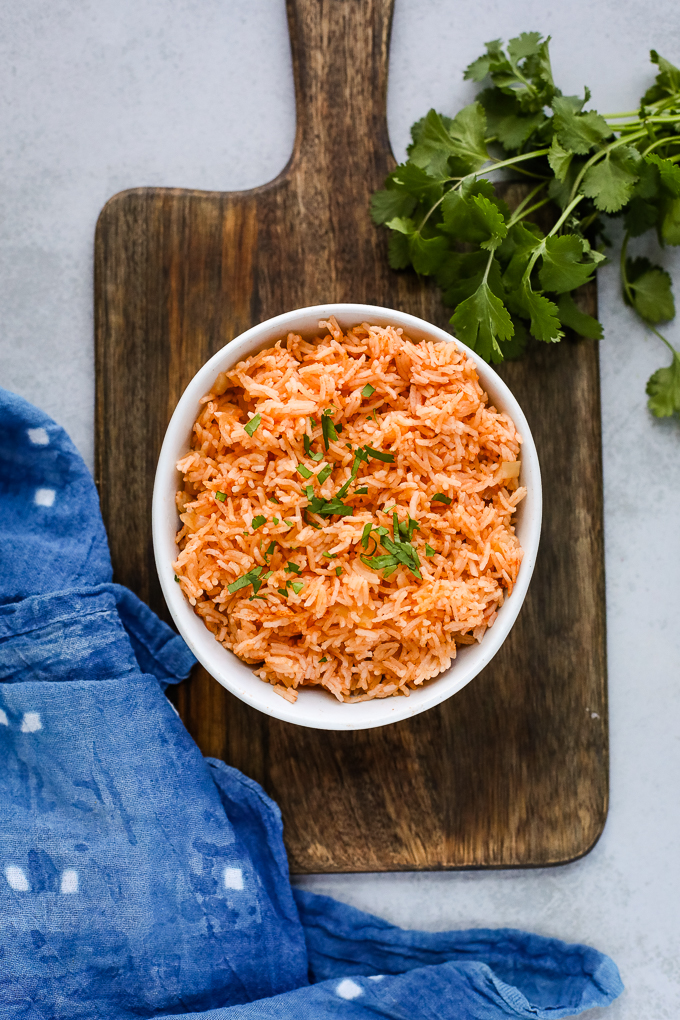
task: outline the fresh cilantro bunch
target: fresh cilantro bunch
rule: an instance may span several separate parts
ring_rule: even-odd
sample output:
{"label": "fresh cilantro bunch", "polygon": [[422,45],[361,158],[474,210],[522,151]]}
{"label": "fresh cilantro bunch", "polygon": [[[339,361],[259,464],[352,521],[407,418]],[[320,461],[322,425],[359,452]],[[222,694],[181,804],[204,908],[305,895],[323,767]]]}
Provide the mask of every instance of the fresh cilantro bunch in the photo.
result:
{"label": "fresh cilantro bunch", "polygon": [[[606,116],[585,108],[590,97],[564,96],[553,81],[548,43],[539,33],[524,33],[504,47],[499,40],[486,44],[486,53],[468,66],[464,77],[486,85],[474,101],[451,119],[432,110],[413,126],[407,161],[387,176],[384,189],[375,193],[370,207],[374,221],[391,230],[388,258],[393,269],[412,267],[420,275],[433,277],[453,311],[450,321],[457,336],[489,362],[521,357],[530,334],[538,341],[558,343],[567,327],[594,340],[602,337],[600,322],[579,310],[572,293],[591,278],[604,257],[603,215],[623,216],[625,231],[620,260],[624,299],[672,352],[672,365],[656,372],[647,383],[650,410],[657,416],[680,415],[680,356],[655,327],[675,316],[670,276],[661,267],[627,254],[629,239],[654,228],[661,246],[680,242],[680,71],[653,50],[650,57],[660,71],[636,111]],[[499,170],[513,171],[534,185],[521,203],[512,210],[497,195],[489,176]],[[553,227],[545,233],[534,220],[538,210],[551,202],[555,210]]]}

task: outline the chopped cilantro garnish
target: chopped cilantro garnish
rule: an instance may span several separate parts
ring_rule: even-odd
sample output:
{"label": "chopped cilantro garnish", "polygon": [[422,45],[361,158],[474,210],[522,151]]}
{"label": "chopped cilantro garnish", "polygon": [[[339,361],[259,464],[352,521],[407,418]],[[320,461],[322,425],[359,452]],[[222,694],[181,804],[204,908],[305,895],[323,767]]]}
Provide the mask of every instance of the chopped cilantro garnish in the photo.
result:
{"label": "chopped cilantro garnish", "polygon": [[288,588],[284,587],[283,588],[279,588],[278,587],[277,592],[283,596],[287,596],[287,589]]}
{"label": "chopped cilantro garnish", "polygon": [[361,543],[364,549],[368,549],[368,542],[372,529],[373,525],[369,521],[364,527],[362,532]]}
{"label": "chopped cilantro garnish", "polygon": [[399,533],[406,541],[411,542],[413,533],[416,530],[420,530],[419,524],[409,516],[407,516],[407,520],[399,523]]}
{"label": "chopped cilantro garnish", "polygon": [[365,448],[367,453],[371,458],[390,463],[394,462],[394,456],[391,454],[376,450],[368,446]]}
{"label": "chopped cilantro garnish", "polygon": [[284,523],[290,527],[294,526],[294,522],[292,520],[288,519],[284,519]]}
{"label": "chopped cilantro garnish", "polygon": [[345,482],[336,495],[336,498],[341,499],[346,495],[352,482],[355,480],[358,474],[361,463],[367,460],[368,456],[364,448],[358,448],[355,452],[354,460],[349,479]]}
{"label": "chopped cilantro garnish", "polygon": [[175,574],[174,577],[175,582],[179,583],[180,581],[180,580],[179,576]]}
{"label": "chopped cilantro garnish", "polygon": [[[308,510],[313,513],[326,517],[337,515],[338,516],[352,516],[354,512],[353,508],[343,503],[337,495],[329,500],[319,497],[315,497],[310,501]],[[318,529],[319,526],[309,522]]]}
{"label": "chopped cilantro garnish", "polygon": [[332,472],[332,467],[330,464],[326,464],[317,474],[317,478],[320,485],[324,483],[330,476]]}
{"label": "chopped cilantro garnish", "polygon": [[330,416],[333,412],[333,409],[325,409],[321,417],[322,436],[325,449],[328,453],[330,442],[338,439],[338,434],[334,424]]}
{"label": "chopped cilantro garnish", "polygon": [[266,517],[262,515],[258,515],[254,517],[251,523],[251,526],[254,531],[259,529],[262,525],[266,523]]}
{"label": "chopped cilantro garnish", "polygon": [[302,464],[298,464],[296,470],[303,478],[307,479],[311,477],[312,473],[306,466]]}
{"label": "chopped cilantro garnish", "polygon": [[263,584],[259,577],[263,570],[262,566],[256,566],[247,573],[240,577],[227,587],[227,591],[232,594],[252,584],[255,594]]}
{"label": "chopped cilantro garnish", "polygon": [[326,663],[328,661],[327,658],[328,657],[323,657],[319,660],[321,664],[322,663]]}
{"label": "chopped cilantro garnish", "polygon": [[341,423],[337,423],[335,427],[337,432],[338,433],[342,433],[344,427]]}
{"label": "chopped cilantro garnish", "polygon": [[276,547],[276,542],[272,541],[263,555],[264,555],[265,559],[271,555],[275,549]]}
{"label": "chopped cilantro garnish", "polygon": [[314,497],[314,490],[313,486],[310,485],[305,487],[305,493],[308,500],[312,500]]}
{"label": "chopped cilantro garnish", "polygon": [[368,493],[368,488],[364,486],[356,489],[354,494],[357,495],[364,495]]}
{"label": "chopped cilantro garnish", "polygon": [[290,582],[290,586],[295,593],[298,595],[304,586],[303,582]]}
{"label": "chopped cilantro garnish", "polygon": [[276,498],[272,496],[273,497],[269,497],[269,501],[274,503],[278,505],[280,505],[280,501]]}
{"label": "chopped cilantro garnish", "polygon": [[254,433],[257,429],[260,424],[261,420],[261,414],[257,413],[250,420],[244,427],[247,434],[252,438]]}
{"label": "chopped cilantro garnish", "polygon": [[272,576],[274,572],[270,570],[263,575],[262,576],[262,581],[267,580]]}
{"label": "chopped cilantro garnish", "polygon": [[314,453],[311,449],[310,438],[306,432],[303,436],[303,438],[305,453],[311,459],[316,462],[320,461],[323,457],[323,453],[319,452]]}
{"label": "chopped cilantro garnish", "polygon": [[341,566],[337,566],[335,569],[336,576],[340,576],[342,573],[343,568]]}
{"label": "chopped cilantro garnish", "polygon": [[326,558],[331,559],[337,558],[337,554],[331,554],[327,552],[322,552],[322,556]]}
{"label": "chopped cilantro garnish", "polygon": [[313,416],[310,416],[310,422],[313,428],[315,428],[317,425],[318,424],[316,420]]}
{"label": "chopped cilantro garnish", "polygon": [[280,523],[278,518],[276,517],[275,516],[272,520],[272,524],[275,526],[276,526]]}
{"label": "chopped cilantro garnish", "polygon": [[301,568],[295,562],[290,561],[286,565],[284,569],[289,573],[294,573],[298,574],[301,572]]}
{"label": "chopped cilantro garnish", "polygon": [[435,555],[435,550],[428,544],[426,544],[425,549],[427,555],[430,556]]}
{"label": "chopped cilantro garnish", "polygon": [[368,398],[375,392],[375,388],[370,384],[366,384],[362,390],[361,393],[363,397]]}
{"label": "chopped cilantro garnish", "polygon": [[266,602],[266,598],[264,596],[254,595],[249,597],[249,601],[252,601],[256,599],[265,600]]}
{"label": "chopped cilantro garnish", "polygon": [[[312,527],[316,530],[320,530],[320,526],[308,518],[303,510],[302,516],[305,523]],[[314,503],[318,497],[315,497]]]}
{"label": "chopped cilantro garnish", "polygon": [[431,502],[437,501],[445,504],[450,505],[452,501],[451,498],[442,493],[435,493],[431,499]]}
{"label": "chopped cilantro garnish", "polygon": [[215,499],[221,502],[224,502],[226,498],[226,494],[225,493],[220,491],[216,491],[215,494]]}
{"label": "chopped cilantro garnish", "polygon": [[401,566],[406,567],[416,578],[421,579],[420,566],[420,561],[417,550],[405,537],[406,533],[410,536],[412,523],[417,526],[417,522],[412,522],[410,518],[403,533],[401,532],[396,512],[393,516],[393,539],[389,537],[386,527],[375,528],[375,532],[380,536],[380,542],[387,555],[367,557],[362,555],[360,560],[373,569],[382,570],[387,578]]}

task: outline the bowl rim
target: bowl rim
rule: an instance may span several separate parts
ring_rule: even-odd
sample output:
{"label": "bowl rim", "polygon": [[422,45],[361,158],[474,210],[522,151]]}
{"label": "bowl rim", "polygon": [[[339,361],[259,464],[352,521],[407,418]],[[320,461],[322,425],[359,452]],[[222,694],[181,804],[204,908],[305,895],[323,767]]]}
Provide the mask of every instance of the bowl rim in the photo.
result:
{"label": "bowl rim", "polygon": [[[480,356],[446,331],[414,315],[383,306],[344,302],[332,302],[293,309],[262,321],[225,344],[195,373],[176,404],[164,437],[155,474],[152,505],[152,532],[155,561],[161,588],[175,625],[197,659],[219,683],[250,706],[282,721],[317,729],[350,731],[374,728],[407,719],[438,705],[458,692],[481,672],[502,646],[516,620],[528,590],[539,547],[542,513],[542,498],[540,468],[535,444],[523,410],[507,385]],[[173,561],[176,556],[175,537],[178,517],[174,501],[178,477],[176,462],[188,448],[188,439],[200,407],[199,403],[220,371],[235,366],[238,362],[267,347],[291,331],[318,332],[318,319],[343,318],[345,327],[352,323],[388,324],[403,328],[408,335],[455,343],[475,364],[481,383],[491,402],[509,414],[522,437],[522,482],[531,481],[519,512],[526,521],[522,540],[523,560],[512,594],[505,600],[495,621],[478,644],[461,649],[450,668],[406,697],[391,697],[352,704],[340,703],[331,695],[312,687],[301,690],[297,702],[290,703],[254,674],[248,666],[221,645],[197,615],[174,580]],[[317,319],[314,329],[299,324],[302,319]],[[465,665],[473,649],[473,662]],[[170,536],[175,555],[170,556]]]}

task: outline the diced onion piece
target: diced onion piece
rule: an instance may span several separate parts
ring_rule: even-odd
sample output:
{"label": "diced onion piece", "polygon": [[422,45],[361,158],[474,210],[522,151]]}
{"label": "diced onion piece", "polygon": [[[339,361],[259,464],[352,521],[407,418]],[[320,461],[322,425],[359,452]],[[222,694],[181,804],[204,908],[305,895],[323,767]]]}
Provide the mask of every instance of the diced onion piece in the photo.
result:
{"label": "diced onion piece", "polygon": [[512,479],[518,478],[521,470],[521,461],[517,460],[518,461],[503,462],[499,467],[496,473],[495,480],[497,483]]}

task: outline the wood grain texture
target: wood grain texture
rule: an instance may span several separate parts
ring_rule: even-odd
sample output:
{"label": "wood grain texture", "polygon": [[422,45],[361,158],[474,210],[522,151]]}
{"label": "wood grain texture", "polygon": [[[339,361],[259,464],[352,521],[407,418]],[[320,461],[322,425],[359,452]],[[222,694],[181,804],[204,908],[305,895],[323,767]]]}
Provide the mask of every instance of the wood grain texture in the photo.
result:
{"label": "wood grain texture", "polygon": [[[312,731],[267,718],[232,697],[201,669],[173,695],[181,714],[204,753],[220,757],[259,781],[281,806],[291,870],[296,873],[441,868],[539,866],[569,861],[589,851],[602,830],[607,812],[608,772],[600,416],[597,350],[593,343],[572,338],[556,346],[536,345],[524,361],[503,367],[503,374],[526,411],[539,450],[545,491],[543,539],[534,578],[519,620],[492,665],[447,703],[405,723],[352,734]],[[387,268],[385,232],[373,227],[367,212],[370,195],[394,164],[386,130],[385,99],[392,0],[288,0],[297,103],[297,133],[292,157],[282,174],[267,186],[235,194],[144,188],[118,194],[104,208],[97,227],[95,257],[96,384],[96,473],[116,576],[167,618],[153,561],[149,520],[154,472],[164,430],[180,394],[198,368],[226,342],[260,320],[302,305],[346,300],[398,307],[446,328],[448,314],[431,286]],[[593,287],[582,295],[585,308],[596,310]]]}

